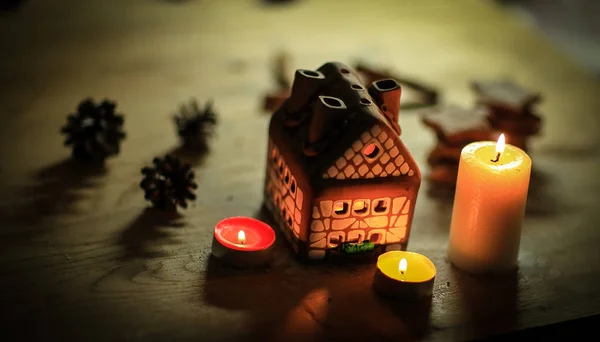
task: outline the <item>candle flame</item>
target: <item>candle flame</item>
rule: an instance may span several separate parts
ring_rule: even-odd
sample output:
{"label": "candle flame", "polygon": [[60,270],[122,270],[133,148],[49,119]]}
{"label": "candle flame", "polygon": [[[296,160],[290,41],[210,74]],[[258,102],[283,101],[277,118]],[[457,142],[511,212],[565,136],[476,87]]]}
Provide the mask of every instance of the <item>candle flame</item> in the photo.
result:
{"label": "candle flame", "polygon": [[404,258],[402,258],[399,263],[399,270],[401,273],[405,273],[407,269],[407,260]]}
{"label": "candle flame", "polygon": [[503,134],[501,134],[498,139],[496,146],[496,153],[499,154],[503,153],[505,148],[505,135]]}
{"label": "candle flame", "polygon": [[242,230],[241,229],[238,233],[238,241],[240,244],[244,244],[246,239],[245,232]]}

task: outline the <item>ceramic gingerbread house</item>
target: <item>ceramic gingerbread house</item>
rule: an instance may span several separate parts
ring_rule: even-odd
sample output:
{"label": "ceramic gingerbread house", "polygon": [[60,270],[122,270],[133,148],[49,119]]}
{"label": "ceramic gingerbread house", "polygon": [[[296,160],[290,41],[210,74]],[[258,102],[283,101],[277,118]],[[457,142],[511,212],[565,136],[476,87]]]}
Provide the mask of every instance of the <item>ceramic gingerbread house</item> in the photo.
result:
{"label": "ceramic gingerbread house", "polygon": [[370,243],[376,251],[405,248],[409,238],[411,224],[421,178],[421,173],[414,159],[399,137],[401,132],[398,119],[401,88],[394,79],[386,79],[374,82],[367,88],[362,83],[356,73],[342,63],[325,63],[317,70],[296,70],[291,95],[273,115],[270,122],[265,187],[265,204],[296,253],[310,259],[324,259],[331,250],[338,251],[341,245]]}

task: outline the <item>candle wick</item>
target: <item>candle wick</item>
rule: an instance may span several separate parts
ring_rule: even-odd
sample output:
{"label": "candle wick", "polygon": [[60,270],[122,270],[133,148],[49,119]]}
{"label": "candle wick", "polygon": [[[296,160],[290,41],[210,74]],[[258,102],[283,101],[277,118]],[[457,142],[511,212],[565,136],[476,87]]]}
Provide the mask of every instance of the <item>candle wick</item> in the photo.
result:
{"label": "candle wick", "polygon": [[491,159],[491,161],[495,163],[498,162],[501,154],[501,152],[497,152],[495,159]]}

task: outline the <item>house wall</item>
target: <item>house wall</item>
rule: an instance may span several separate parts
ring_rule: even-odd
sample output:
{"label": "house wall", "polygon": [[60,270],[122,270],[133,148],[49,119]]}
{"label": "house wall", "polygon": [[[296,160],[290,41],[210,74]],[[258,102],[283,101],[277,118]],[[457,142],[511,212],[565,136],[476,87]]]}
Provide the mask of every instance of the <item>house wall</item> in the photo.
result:
{"label": "house wall", "polygon": [[284,157],[270,138],[268,146],[268,159],[266,165],[265,192],[266,206],[270,210],[280,229],[291,243],[295,252],[298,252],[302,241],[306,239],[306,227],[308,223],[303,215],[303,208],[307,207],[305,202],[306,184],[298,179],[301,175],[295,175],[290,169]]}
{"label": "house wall", "polygon": [[[368,240],[377,244],[405,244],[408,240],[416,200],[420,183],[420,172],[412,157],[395,133],[388,127],[377,124],[364,131],[356,141],[331,165],[326,169],[322,176],[325,181],[331,182],[333,188],[326,189],[323,196],[315,200],[308,230],[308,256],[314,259],[323,258],[327,249],[335,248],[341,243]],[[336,208],[348,206],[348,212],[336,212]],[[379,203],[385,203],[385,210],[376,210]],[[360,209],[365,204],[369,209],[355,212],[355,207]],[[360,180],[358,187],[353,180]]]}
{"label": "house wall", "polygon": [[327,196],[316,199],[313,204],[308,235],[308,256],[313,259],[319,259],[325,257],[327,249],[335,248],[342,242],[360,242],[368,240],[377,244],[387,244],[406,243],[408,239],[418,188],[411,187],[407,189],[404,185],[383,185],[388,189],[382,192],[378,191],[375,197],[367,197],[363,195],[374,192],[357,190],[340,192],[341,197]]}

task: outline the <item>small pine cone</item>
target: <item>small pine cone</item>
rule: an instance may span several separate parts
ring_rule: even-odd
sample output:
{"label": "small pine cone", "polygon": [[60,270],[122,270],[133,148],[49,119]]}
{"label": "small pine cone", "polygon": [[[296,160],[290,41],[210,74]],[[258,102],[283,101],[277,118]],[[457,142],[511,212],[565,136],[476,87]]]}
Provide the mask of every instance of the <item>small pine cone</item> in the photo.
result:
{"label": "small pine cone", "polygon": [[142,168],[141,173],[145,176],[139,185],[145,191],[145,199],[151,201],[154,207],[164,210],[175,210],[178,204],[183,208],[188,208],[187,200],[195,200],[196,196],[192,191],[198,187],[194,180],[194,173],[191,169],[191,165],[187,164],[182,164],[180,160],[167,154],[164,158],[154,158],[153,162],[153,166]]}
{"label": "small pine cone", "polygon": [[115,112],[116,104],[104,99],[100,104],[96,105],[92,99],[86,99],[79,104],[76,113],[70,114],[67,118],[67,124],[61,129],[61,133],[66,135],[65,146],[72,146],[72,154],[75,159],[96,160],[102,161],[109,156],[119,154],[121,141],[126,137],[123,128],[124,119],[122,115]]}
{"label": "small pine cone", "polygon": [[189,105],[182,105],[180,108],[178,113],[174,116],[174,120],[178,134],[184,146],[193,148],[204,149],[208,147],[207,138],[214,136],[214,128],[218,121],[218,116],[214,111],[212,107],[212,101],[208,101],[205,105],[203,109],[201,109],[196,101],[192,100]]}

